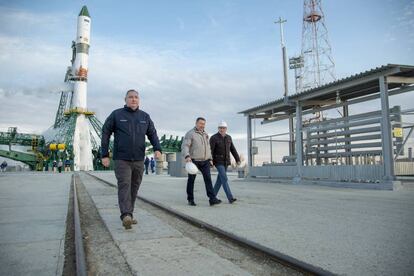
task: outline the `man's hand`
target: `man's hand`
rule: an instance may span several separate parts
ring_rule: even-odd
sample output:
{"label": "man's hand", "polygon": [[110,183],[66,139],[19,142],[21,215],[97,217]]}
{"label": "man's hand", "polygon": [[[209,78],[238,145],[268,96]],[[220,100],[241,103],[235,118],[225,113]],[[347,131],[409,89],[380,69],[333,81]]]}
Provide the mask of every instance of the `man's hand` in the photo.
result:
{"label": "man's hand", "polygon": [[210,166],[213,167],[214,165],[212,160],[210,160]]}
{"label": "man's hand", "polygon": [[236,163],[239,167],[241,165],[241,161],[239,161]]}
{"label": "man's hand", "polygon": [[155,151],[154,153],[154,157],[156,160],[160,159],[161,156],[161,152],[159,151]]}
{"label": "man's hand", "polygon": [[188,157],[184,160],[188,163],[189,162],[192,162],[191,158],[189,157]]}
{"label": "man's hand", "polygon": [[105,157],[101,159],[102,163],[103,166],[105,167],[109,167],[110,165],[110,161],[109,157]]}

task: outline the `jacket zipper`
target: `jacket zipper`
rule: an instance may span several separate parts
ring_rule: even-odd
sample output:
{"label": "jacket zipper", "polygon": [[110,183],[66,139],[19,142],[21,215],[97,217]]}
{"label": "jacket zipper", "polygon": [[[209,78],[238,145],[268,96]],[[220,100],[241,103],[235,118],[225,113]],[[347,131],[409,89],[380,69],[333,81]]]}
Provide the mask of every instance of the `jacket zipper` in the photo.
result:
{"label": "jacket zipper", "polygon": [[201,135],[202,141],[202,143],[204,147],[204,160],[206,160],[207,153],[207,149],[205,139],[204,133],[196,132]]}
{"label": "jacket zipper", "polygon": [[203,139],[204,146],[205,152],[204,150],[205,155],[204,156],[204,160],[206,160],[207,154],[207,147],[205,139],[206,141],[204,133],[202,137]]}
{"label": "jacket zipper", "polygon": [[200,137],[201,135],[202,142],[204,149],[204,161],[206,157],[206,149],[205,144],[204,137],[203,133],[201,133],[199,132]]}
{"label": "jacket zipper", "polygon": [[135,122],[134,118],[130,121],[132,121],[132,129],[133,133],[131,134],[133,134],[132,138],[133,136],[132,150],[132,154],[131,161],[134,161],[134,150],[133,150],[135,147]]}

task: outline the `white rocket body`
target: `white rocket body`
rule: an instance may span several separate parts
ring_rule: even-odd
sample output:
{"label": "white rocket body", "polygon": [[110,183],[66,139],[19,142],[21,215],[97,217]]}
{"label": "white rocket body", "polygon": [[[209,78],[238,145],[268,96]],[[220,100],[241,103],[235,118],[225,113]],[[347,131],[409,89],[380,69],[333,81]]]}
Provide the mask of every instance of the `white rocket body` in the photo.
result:
{"label": "white rocket body", "polygon": [[76,54],[74,62],[73,61],[72,71],[75,76],[76,80],[74,83],[74,90],[72,104],[73,108],[80,108],[86,110],[87,106],[87,83],[88,63],[90,39],[90,25],[91,21],[90,17],[80,15],[78,18],[77,28],[76,47]]}
{"label": "white rocket body", "polygon": [[74,166],[74,171],[86,171],[93,170],[93,161],[91,140],[89,126],[89,121],[84,114],[80,113],[87,110],[87,83],[89,47],[90,43],[90,28],[91,20],[85,5],[78,17],[76,44],[76,52],[75,59],[72,66],[73,84],[72,109],[75,109],[79,111],[76,120],[76,125],[73,140]]}

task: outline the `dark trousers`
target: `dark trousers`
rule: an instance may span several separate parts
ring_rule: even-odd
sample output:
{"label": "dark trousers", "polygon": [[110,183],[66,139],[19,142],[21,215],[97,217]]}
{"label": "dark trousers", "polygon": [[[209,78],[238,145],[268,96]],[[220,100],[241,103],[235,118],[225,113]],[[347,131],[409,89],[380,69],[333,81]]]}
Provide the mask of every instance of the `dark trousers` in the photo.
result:
{"label": "dark trousers", "polygon": [[118,187],[118,202],[120,210],[121,216],[121,220],[127,215],[133,216],[134,206],[138,191],[143,177],[144,167],[144,161],[137,161],[115,160],[115,174],[117,179]]}
{"label": "dark trousers", "polygon": [[[213,188],[211,177],[210,168],[210,163],[207,159],[207,161],[194,161],[193,159],[193,162],[197,167],[200,171],[202,173],[205,185],[207,196],[208,197],[210,201],[216,198],[215,195]],[[194,183],[196,176],[197,175],[192,175],[188,174],[187,187],[187,200],[194,200]]]}
{"label": "dark trousers", "polygon": [[149,175],[148,174],[149,165],[147,164],[145,164],[145,174]]}

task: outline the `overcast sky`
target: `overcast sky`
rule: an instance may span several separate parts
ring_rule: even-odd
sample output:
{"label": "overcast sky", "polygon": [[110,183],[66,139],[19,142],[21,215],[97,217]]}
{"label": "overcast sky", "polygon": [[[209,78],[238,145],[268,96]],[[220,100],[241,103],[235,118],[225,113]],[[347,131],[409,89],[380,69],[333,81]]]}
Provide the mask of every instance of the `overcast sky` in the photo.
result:
{"label": "overcast sky", "polygon": [[[281,97],[283,93],[281,57],[278,26],[273,23],[280,15],[286,19],[285,32],[289,57],[300,53],[302,24],[303,2],[299,0],[271,0],[139,1],[16,1],[0,1],[0,130],[5,130],[10,126],[17,126],[19,131],[41,133],[53,123],[59,99],[59,91],[65,88],[63,78],[71,58],[71,41],[75,39],[77,16],[83,4],[87,4],[92,20],[88,91],[88,106],[102,122],[114,108],[122,107],[125,91],[133,87],[141,92],[141,108],[151,114],[160,134],[182,135],[192,127],[197,116],[207,117],[207,128],[210,133],[216,132],[217,123],[222,119],[228,122],[230,134],[236,139],[241,152],[245,152],[245,118],[237,112]],[[414,0],[331,0],[322,2],[338,78],[343,77],[389,63],[414,64]],[[294,87],[291,75],[290,88]],[[399,99],[407,105],[406,98]]]}

